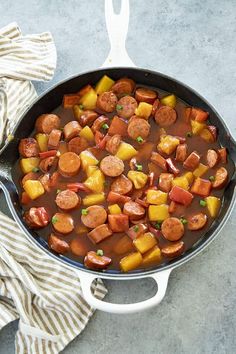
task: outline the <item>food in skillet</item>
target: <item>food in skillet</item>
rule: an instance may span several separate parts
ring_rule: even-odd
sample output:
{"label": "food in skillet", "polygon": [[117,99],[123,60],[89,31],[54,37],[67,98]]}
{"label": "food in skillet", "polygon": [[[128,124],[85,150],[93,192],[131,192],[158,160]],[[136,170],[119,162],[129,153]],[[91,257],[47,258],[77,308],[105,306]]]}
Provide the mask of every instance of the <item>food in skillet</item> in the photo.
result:
{"label": "food in skillet", "polygon": [[33,136],[21,140],[19,145],[21,176],[21,201],[24,211],[24,218],[27,224],[48,240],[48,245],[53,251],[84,263],[86,267],[93,269],[119,269],[125,272],[156,265],[178,256],[188,249],[205,234],[214,220],[218,215],[224,190],[229,178],[229,174],[226,149],[217,143],[217,130],[209,121],[209,114],[201,109],[188,106],[172,94],[167,94],[155,89],[139,86],[131,78],[121,78],[115,82],[105,75],[94,87],[88,85],[82,88],[78,93],[65,95],[62,106],[52,113],[43,114],[37,118]]}

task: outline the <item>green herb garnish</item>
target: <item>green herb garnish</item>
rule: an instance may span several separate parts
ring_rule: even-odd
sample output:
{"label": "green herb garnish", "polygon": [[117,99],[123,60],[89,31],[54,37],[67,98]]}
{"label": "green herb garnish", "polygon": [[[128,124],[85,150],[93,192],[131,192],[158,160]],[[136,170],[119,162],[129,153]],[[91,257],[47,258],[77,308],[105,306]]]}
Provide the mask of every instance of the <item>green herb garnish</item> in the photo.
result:
{"label": "green herb garnish", "polygon": [[138,225],[135,225],[134,227],[134,231],[137,232],[139,231],[139,229]]}
{"label": "green herb garnish", "polygon": [[140,136],[139,135],[136,139],[138,143],[142,143],[144,141],[142,137]]}
{"label": "green herb garnish", "polygon": [[136,167],[138,171],[142,171],[143,168],[141,164],[136,164]]}
{"label": "green herb garnish", "polygon": [[53,225],[54,224],[58,221],[58,218],[55,216],[53,216],[51,220]]}
{"label": "green herb garnish", "polygon": [[188,222],[185,218],[181,217],[180,220],[183,225],[187,224]]}
{"label": "green herb garnish", "polygon": [[156,229],[160,230],[161,228],[162,221],[157,221],[154,226]]}
{"label": "green herb garnish", "polygon": [[109,129],[108,123],[107,125],[106,123],[102,125],[102,128],[106,130]]}
{"label": "green herb garnish", "polygon": [[56,194],[59,194],[61,191],[61,189],[57,189],[56,192]]}
{"label": "green herb garnish", "polygon": [[123,106],[119,104],[116,105],[116,110],[122,110],[123,108]]}
{"label": "green herb garnish", "polygon": [[34,167],[32,170],[32,172],[39,172],[39,168],[38,167]]}
{"label": "green herb garnish", "polygon": [[96,253],[98,256],[103,256],[104,252],[102,251],[104,250],[98,249]]}
{"label": "green herb garnish", "polygon": [[79,107],[82,111],[84,109],[84,105],[82,104],[80,104]]}
{"label": "green herb garnish", "polygon": [[82,209],[81,212],[82,215],[87,215],[88,214],[88,210],[86,209]]}
{"label": "green herb garnish", "polygon": [[192,132],[187,132],[186,135],[186,137],[192,137],[193,133],[192,135]]}
{"label": "green herb garnish", "polygon": [[200,206],[205,207],[206,205],[207,204],[205,200],[200,200],[199,202]]}
{"label": "green herb garnish", "polygon": [[215,181],[215,176],[210,176],[209,179],[212,183],[213,182]]}

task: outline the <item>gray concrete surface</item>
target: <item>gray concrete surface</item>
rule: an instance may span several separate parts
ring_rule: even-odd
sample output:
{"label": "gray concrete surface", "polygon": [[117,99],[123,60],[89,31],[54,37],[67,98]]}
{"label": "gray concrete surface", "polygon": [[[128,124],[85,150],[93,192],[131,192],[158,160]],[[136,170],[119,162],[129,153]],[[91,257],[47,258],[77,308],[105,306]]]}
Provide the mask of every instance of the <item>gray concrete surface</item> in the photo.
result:
{"label": "gray concrete surface", "polygon": [[[130,316],[120,316],[97,312],[81,336],[77,338],[64,350],[64,354],[87,353],[164,354],[230,354],[236,352],[236,279],[235,274],[236,264],[235,209],[230,219],[217,240],[205,251],[193,260],[173,272],[171,276],[166,296],[160,307]],[[236,127],[235,115],[236,109],[236,74],[235,70],[236,56],[236,2],[232,0],[225,1],[209,0],[189,0],[155,1],[131,0],[131,15],[127,46],[130,56],[137,65],[166,73],[180,79],[197,90],[213,104],[222,115],[234,136]],[[49,83],[37,83],[36,86],[39,93],[69,75],[98,67],[102,64],[109,50],[109,46],[104,19],[104,6],[102,0],[91,1],[15,0],[0,1],[0,27],[13,20],[18,22],[24,33],[32,33],[50,30],[54,36],[58,52],[58,64],[54,79]],[[108,282],[109,294],[107,299],[111,301],[124,302],[141,300],[154,293],[155,284],[148,280],[128,282]],[[12,323],[0,332],[0,354],[14,354],[14,336],[18,323]],[[1,197],[1,210],[7,211],[5,202]]]}

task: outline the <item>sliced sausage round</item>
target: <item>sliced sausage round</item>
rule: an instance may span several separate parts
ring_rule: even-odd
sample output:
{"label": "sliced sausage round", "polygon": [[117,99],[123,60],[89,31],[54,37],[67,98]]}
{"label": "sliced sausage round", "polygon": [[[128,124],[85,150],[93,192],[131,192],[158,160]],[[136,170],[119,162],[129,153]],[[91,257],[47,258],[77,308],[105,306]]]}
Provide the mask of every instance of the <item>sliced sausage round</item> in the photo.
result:
{"label": "sliced sausage round", "polygon": [[105,222],[107,218],[107,213],[103,206],[95,205],[94,205],[87,208],[87,214],[85,215],[81,215],[81,220],[84,225],[90,228],[95,228],[100,225],[105,223]]}
{"label": "sliced sausage round", "polygon": [[79,172],[80,166],[80,159],[78,155],[73,152],[66,152],[60,156],[58,164],[59,171],[63,176],[67,177],[71,177],[75,175]]}
{"label": "sliced sausage round", "polygon": [[54,163],[57,160],[55,156],[50,156],[52,157],[48,157],[41,160],[39,164],[39,167],[42,172],[47,173]]}
{"label": "sliced sausage round", "polygon": [[207,215],[203,213],[198,213],[193,215],[189,217],[188,218],[188,223],[187,225],[189,230],[198,230],[202,229],[205,225],[207,221]]}
{"label": "sliced sausage round", "polygon": [[79,135],[80,132],[82,128],[81,128],[80,124],[76,121],[70,121],[65,125],[63,130],[64,134],[65,140],[68,141],[73,138]]}
{"label": "sliced sausage round", "polygon": [[137,88],[135,92],[135,97],[137,101],[140,101],[152,104],[155,100],[157,97],[157,93],[153,90],[152,90],[145,88]]}
{"label": "sliced sausage round", "polygon": [[115,155],[117,153],[119,146],[121,142],[121,135],[117,134],[116,134],[109,138],[109,139],[106,144],[106,150],[113,155]]}
{"label": "sliced sausage round", "polygon": [[46,174],[41,175],[38,180],[40,181],[43,186],[45,190],[45,191],[50,192],[50,177],[49,173],[44,173]]}
{"label": "sliced sausage round", "polygon": [[47,226],[47,225],[49,222],[49,217],[47,212],[44,207],[31,207],[24,215],[24,219],[30,228],[41,228]]}
{"label": "sliced sausage round", "polygon": [[59,129],[60,125],[60,119],[57,115],[53,114],[41,114],[37,119],[35,125],[36,130],[41,133],[49,134],[53,129]]}
{"label": "sliced sausage round", "polygon": [[177,116],[176,111],[172,108],[168,106],[162,106],[156,111],[155,115],[155,119],[156,123],[163,127],[168,127],[174,124],[177,118]]}
{"label": "sliced sausage round", "polygon": [[101,160],[100,167],[101,169],[104,174],[111,177],[116,177],[122,174],[124,170],[124,165],[123,161],[116,157],[117,156],[112,156],[110,155],[105,157]]}
{"label": "sliced sausage round", "polygon": [[170,245],[166,246],[161,249],[162,254],[167,257],[169,258],[176,257],[182,254],[182,253],[184,249],[184,243],[183,241],[179,241],[179,242],[174,243]]}
{"label": "sliced sausage round", "polygon": [[159,177],[159,188],[163,191],[168,193],[171,190],[172,186],[172,181],[174,177],[173,174],[167,173],[161,173]]}
{"label": "sliced sausage round", "polygon": [[216,151],[212,149],[209,149],[207,152],[206,158],[208,166],[211,168],[215,167],[216,163],[217,164],[219,156],[218,155]]}
{"label": "sliced sausage round", "polygon": [[88,233],[88,237],[90,238],[92,242],[96,244],[104,240],[108,237],[112,235],[112,231],[107,224],[103,224],[98,226]]}
{"label": "sliced sausage round", "polygon": [[170,217],[163,221],[161,228],[162,233],[165,238],[170,241],[176,241],[180,239],[184,234],[184,227],[180,220],[179,219],[174,217]]}
{"label": "sliced sausage round", "polygon": [[67,189],[62,191],[57,194],[55,202],[60,209],[67,211],[73,209],[77,207],[80,201],[80,199],[77,194],[73,191]]}
{"label": "sliced sausage round", "polygon": [[38,155],[39,151],[39,149],[37,141],[33,138],[24,138],[26,139],[21,139],[19,146],[19,151],[20,155],[27,158],[32,157],[34,157]]}
{"label": "sliced sausage round", "polygon": [[106,116],[102,115],[98,117],[94,122],[91,128],[95,134],[96,131],[98,131],[102,128],[103,124],[107,123],[109,120]]}
{"label": "sliced sausage round", "polygon": [[34,172],[30,172],[28,173],[23,177],[21,183],[22,181],[22,185],[24,185],[27,180],[38,180],[39,176],[39,174]]}
{"label": "sliced sausage round", "polygon": [[133,185],[131,181],[123,174],[122,174],[113,181],[110,188],[111,190],[112,191],[118,193],[122,195],[124,195],[128,193],[132,190]]}
{"label": "sliced sausage round", "polygon": [[70,214],[62,213],[55,213],[52,219],[52,223],[55,230],[60,233],[63,234],[67,234],[73,231],[74,227],[74,224],[73,219]]}
{"label": "sliced sausage round", "polygon": [[87,125],[89,126],[95,121],[98,116],[98,113],[94,112],[96,111],[88,110],[84,110],[82,115],[80,116],[79,121],[79,122],[81,125],[83,127]]}
{"label": "sliced sausage round", "polygon": [[145,119],[139,118],[134,118],[136,119],[132,119],[132,120],[128,125],[128,134],[131,138],[135,140],[139,137],[140,137],[145,140],[148,136],[150,132],[150,124]]}
{"label": "sliced sausage round", "polygon": [[145,210],[143,206],[142,207],[139,203],[132,201],[130,201],[125,203],[123,209],[123,213],[127,215],[133,220],[137,220],[141,219],[144,215],[145,214]]}
{"label": "sliced sausage round", "polygon": [[53,234],[52,233],[49,237],[48,242],[49,246],[51,249],[59,254],[64,254],[70,250],[70,248],[69,244],[65,241],[61,239],[57,236]]}
{"label": "sliced sausage round", "polygon": [[153,103],[152,111],[151,115],[154,116],[155,116],[155,114],[160,105],[160,101],[157,97]]}
{"label": "sliced sausage round", "polygon": [[98,96],[97,103],[97,107],[103,111],[108,112],[113,112],[116,108],[117,102],[118,100],[116,96],[112,91],[107,91],[109,92],[105,92]]}
{"label": "sliced sausage round", "polygon": [[222,188],[226,185],[228,178],[228,174],[227,170],[223,167],[218,168],[215,175],[215,179],[212,184],[212,187],[218,189]]}
{"label": "sliced sausage round", "polygon": [[87,268],[94,269],[105,269],[111,262],[112,261],[110,257],[97,255],[97,253],[93,251],[89,251],[84,259],[84,263]]}
{"label": "sliced sausage round", "polygon": [[179,162],[184,162],[187,157],[187,144],[181,144],[179,145],[178,145],[176,149],[176,153],[175,160]]}
{"label": "sliced sausage round", "polygon": [[77,154],[78,156],[82,151],[86,150],[89,145],[87,141],[84,137],[76,137],[72,139],[68,142],[68,150]]}
{"label": "sliced sausage round", "polygon": [[116,95],[127,94],[131,94],[133,91],[135,86],[135,82],[131,79],[127,78],[122,78],[118,80],[114,84],[111,89]]}
{"label": "sliced sausage round", "polygon": [[138,105],[136,99],[131,96],[125,96],[121,98],[120,99],[117,104],[116,108],[118,115],[124,118],[129,118],[133,116]]}
{"label": "sliced sausage round", "polygon": [[48,149],[57,149],[59,146],[60,141],[62,133],[62,131],[57,129],[53,129],[50,133],[48,139]]}

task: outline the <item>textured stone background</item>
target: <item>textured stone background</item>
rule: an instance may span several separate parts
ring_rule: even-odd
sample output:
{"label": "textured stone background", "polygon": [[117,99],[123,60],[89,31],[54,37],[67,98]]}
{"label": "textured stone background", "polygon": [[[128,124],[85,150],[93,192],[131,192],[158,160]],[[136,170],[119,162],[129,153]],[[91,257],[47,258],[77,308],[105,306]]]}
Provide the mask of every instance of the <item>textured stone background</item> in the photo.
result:
{"label": "textured stone background", "polygon": [[[109,353],[146,354],[156,353],[163,354],[230,354],[236,352],[236,338],[235,334],[236,320],[236,279],[235,275],[236,263],[235,210],[218,238],[205,252],[175,271],[171,275],[166,297],[160,306],[144,313],[127,316],[120,316],[97,312],[81,336],[73,341],[65,350],[65,354]],[[131,15],[127,45],[128,52],[137,66],[149,68],[171,75],[191,86],[208,99],[222,115],[235,138],[236,84],[236,2],[232,0],[222,2],[215,0],[189,0],[155,1],[131,0]],[[25,34],[50,30],[55,38],[58,52],[58,64],[54,79],[49,83],[35,84],[39,93],[70,75],[100,66],[108,53],[109,47],[104,18],[104,5],[102,0],[84,1],[23,0],[19,1],[8,0],[0,2],[0,27],[12,21],[17,21]],[[109,293],[107,300],[122,302],[136,301],[146,298],[155,292],[155,285],[151,280],[146,280],[127,282],[108,282]],[[0,332],[0,354],[14,354],[14,336],[18,323],[12,323]],[[1,198],[1,210],[7,211],[3,198]]]}

